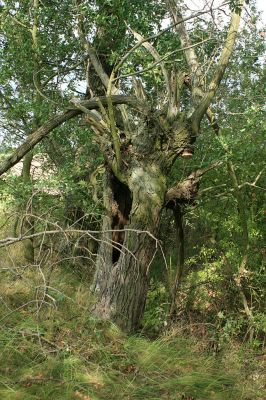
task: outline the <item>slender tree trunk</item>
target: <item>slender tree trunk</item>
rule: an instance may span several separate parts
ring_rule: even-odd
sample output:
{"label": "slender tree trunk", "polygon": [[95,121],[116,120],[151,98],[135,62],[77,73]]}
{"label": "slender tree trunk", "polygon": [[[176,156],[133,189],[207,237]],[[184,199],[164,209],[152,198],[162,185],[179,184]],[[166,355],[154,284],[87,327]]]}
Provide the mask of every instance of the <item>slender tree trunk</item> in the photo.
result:
{"label": "slender tree trunk", "polygon": [[[38,39],[37,35],[39,22],[38,17],[39,4],[39,0],[32,0],[31,4],[33,11],[33,26],[31,31],[32,43],[32,54],[34,62],[34,69],[33,80],[35,80],[35,86],[41,87],[40,78],[39,72],[40,68],[40,60],[38,54]],[[31,185],[31,165],[33,157],[33,152],[30,152],[24,155],[23,162],[22,176],[25,186]],[[29,215],[28,206],[26,202],[26,214],[23,220],[22,225],[22,230],[28,234],[34,234],[34,224],[33,217]],[[24,241],[24,255],[26,260],[30,262],[34,262],[34,250],[33,239]],[[38,114],[35,110],[33,120],[33,124],[34,128],[38,128],[39,122]],[[37,90],[36,96],[41,106],[41,98]]]}
{"label": "slender tree trunk", "polygon": [[249,338],[251,342],[254,335],[254,319],[251,308],[249,307],[247,298],[244,289],[242,280],[245,275],[246,270],[248,262],[249,242],[248,222],[248,217],[246,213],[246,207],[244,198],[240,188],[239,187],[238,179],[232,161],[228,160],[227,165],[228,173],[231,180],[232,186],[234,190],[234,196],[237,202],[239,218],[239,224],[241,229],[242,243],[241,249],[242,257],[238,269],[238,276],[236,279],[236,283],[238,287],[244,310],[249,322]]}
{"label": "slender tree trunk", "polygon": [[[136,331],[139,327],[144,312],[149,280],[149,271],[156,249],[156,237],[159,225],[161,211],[164,203],[165,185],[165,178],[155,165],[132,168],[127,186],[115,179],[115,184],[111,182],[107,188],[105,195],[105,205],[109,210],[103,221],[103,235],[98,254],[97,265],[93,289],[98,297],[94,312],[102,318],[110,319],[116,323],[125,331]],[[123,215],[127,224],[124,229],[119,229],[121,236],[115,235],[116,241],[112,242],[116,228],[113,224],[115,218],[111,211],[113,201],[118,203],[119,210]],[[119,249],[119,255],[116,254]]]}
{"label": "slender tree trunk", "polygon": [[175,278],[174,283],[172,290],[172,295],[170,311],[170,318],[175,318],[176,311],[177,295],[178,291],[181,281],[183,273],[184,267],[185,256],[184,251],[184,238],[183,221],[182,210],[180,205],[176,204],[173,209],[173,213],[175,222],[176,231],[177,245],[177,262]]}
{"label": "slender tree trunk", "polygon": [[[29,185],[31,185],[31,165],[33,157],[33,154],[34,153],[30,152],[25,155],[23,161],[22,176],[24,184],[28,186]],[[25,216],[23,220],[23,222],[22,229],[25,234],[27,231],[27,235],[30,235],[34,233],[34,223],[33,219],[29,214],[29,210],[26,202],[25,209]],[[24,256],[26,260],[32,263],[34,262],[34,246],[33,239],[27,239],[29,240],[25,240],[23,245],[24,251]]]}

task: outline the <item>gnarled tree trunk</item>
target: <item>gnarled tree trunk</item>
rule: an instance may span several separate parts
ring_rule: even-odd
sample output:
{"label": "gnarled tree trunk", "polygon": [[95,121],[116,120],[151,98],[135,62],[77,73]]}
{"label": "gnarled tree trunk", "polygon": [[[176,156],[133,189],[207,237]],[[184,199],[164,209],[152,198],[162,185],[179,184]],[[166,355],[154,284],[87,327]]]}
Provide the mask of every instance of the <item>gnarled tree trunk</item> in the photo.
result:
{"label": "gnarled tree trunk", "polygon": [[[128,186],[120,182],[113,176],[109,177],[109,182],[105,198],[105,206],[111,210],[114,202],[118,205],[118,213],[123,215],[125,224],[124,229],[115,230],[117,226],[113,224],[117,220],[117,215],[109,211],[109,215],[105,216],[103,237],[100,246],[97,263],[97,269],[94,284],[94,290],[98,297],[98,301],[95,307],[95,313],[104,318],[114,320],[124,331],[133,331],[138,328],[143,315],[148,287],[149,269],[156,250],[156,236],[158,229],[161,211],[164,203],[165,187],[165,178],[157,166],[153,164],[133,167],[128,180]],[[111,242],[115,237],[116,241]]]}
{"label": "gnarled tree trunk", "polygon": [[[203,68],[199,62],[178,6],[175,1],[169,0],[165,2],[173,21],[173,25],[179,37],[185,57],[188,71],[183,74],[183,64],[177,65],[174,61],[169,67],[150,41],[164,34],[164,29],[146,39],[125,24],[123,34],[129,29],[138,42],[113,66],[113,59],[119,39],[104,25],[98,27],[94,42],[88,42],[91,35],[84,31],[86,19],[82,9],[82,1],[76,1],[78,12],[77,20],[79,36],[89,60],[86,71],[87,93],[94,97],[86,100],[72,99],[70,108],[52,118],[30,135],[24,143],[0,165],[0,174],[5,172],[54,129],[69,119],[84,113],[87,122],[95,133],[94,137],[105,160],[109,173],[105,189],[105,201],[106,215],[103,222],[103,235],[100,243],[93,289],[97,296],[97,302],[94,310],[96,314],[112,320],[125,330],[133,331],[138,328],[144,309],[148,285],[149,269],[156,247],[156,238],[162,207],[166,204],[177,203],[183,196],[183,201],[189,201],[194,194],[202,172],[191,174],[182,185],[178,184],[167,192],[165,178],[170,171],[175,159],[186,150],[187,154],[191,154],[191,145],[199,134],[202,118],[206,115],[217,132],[218,127],[210,107],[225,71],[232,53],[240,20],[240,12],[243,4],[241,0],[232,15],[230,26],[220,57],[209,81],[208,87],[202,84],[207,80]],[[149,98],[145,92],[145,81],[137,80],[130,89],[128,83],[121,85],[121,80],[129,75],[123,75],[123,65],[140,45],[144,47],[154,59],[154,65],[160,66],[165,88],[156,99],[153,93]],[[35,32],[38,26],[38,13],[36,13],[32,32],[35,49],[38,49]],[[106,17],[99,20],[107,20],[113,10],[109,2],[104,11]],[[190,102],[188,103],[184,85],[190,90]],[[91,65],[93,69],[92,82],[87,77]],[[97,53],[97,49],[104,49],[104,56]],[[34,5],[37,11],[39,1],[35,0]],[[207,71],[213,62],[211,59]],[[41,82],[35,80],[35,86]],[[134,91],[135,97],[129,95]],[[36,57],[36,65],[40,61]],[[38,65],[37,72],[41,71]]]}

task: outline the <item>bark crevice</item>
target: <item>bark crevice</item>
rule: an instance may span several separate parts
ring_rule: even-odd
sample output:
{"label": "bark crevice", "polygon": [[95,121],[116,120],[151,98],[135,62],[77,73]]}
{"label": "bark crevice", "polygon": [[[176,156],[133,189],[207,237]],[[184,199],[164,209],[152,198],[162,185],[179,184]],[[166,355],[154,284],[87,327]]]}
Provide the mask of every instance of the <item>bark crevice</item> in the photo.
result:
{"label": "bark crevice", "polygon": [[132,206],[132,195],[130,190],[128,186],[122,182],[117,179],[115,175],[112,174],[110,181],[111,190],[113,199],[112,204],[112,219],[111,223],[112,235],[112,242],[114,245],[112,251],[112,261],[114,265],[119,260],[121,253],[121,249],[123,245],[125,238],[125,234],[124,227],[128,224],[131,210]]}

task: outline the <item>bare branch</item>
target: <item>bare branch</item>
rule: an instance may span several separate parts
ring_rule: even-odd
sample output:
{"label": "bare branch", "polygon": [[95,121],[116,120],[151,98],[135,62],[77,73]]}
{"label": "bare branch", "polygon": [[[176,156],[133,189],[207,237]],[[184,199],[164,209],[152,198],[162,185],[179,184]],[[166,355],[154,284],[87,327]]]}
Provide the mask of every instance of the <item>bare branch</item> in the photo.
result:
{"label": "bare branch", "polygon": [[170,85],[169,74],[163,62],[162,58],[157,51],[151,44],[149,41],[145,41],[142,35],[133,30],[134,29],[129,28],[132,33],[134,36],[142,45],[152,56],[158,64],[160,64],[161,69],[165,80],[166,88],[169,97],[170,97],[171,91]]}
{"label": "bare branch", "polygon": [[189,37],[185,24],[185,20],[182,16],[180,9],[177,5],[175,0],[167,0],[167,2],[171,11],[173,21],[175,25],[175,29],[178,34],[183,48],[187,63],[189,67],[191,76],[192,92],[193,98],[195,89],[202,86],[202,80],[203,74],[196,54]]}
{"label": "bare branch", "polygon": [[[192,91],[192,100],[195,107],[200,99],[204,98],[204,92],[202,87],[203,83],[204,76],[201,65],[199,63],[194,47],[191,43],[186,27],[179,8],[174,0],[167,0],[172,14],[172,19],[176,24],[175,28],[179,35],[183,48],[188,66],[189,66],[191,78],[190,81],[189,86]],[[207,117],[216,133],[220,132],[219,131],[219,127],[214,115],[209,107],[207,110]]]}
{"label": "bare branch", "polygon": [[143,85],[140,79],[138,79],[133,76],[133,80],[132,78],[134,92],[136,97],[142,101],[146,101],[147,100],[147,96]]}
{"label": "bare branch", "polygon": [[[170,52],[166,54],[157,61],[152,64],[148,67],[143,69],[140,71],[133,72],[128,74],[122,75],[114,79],[114,82],[123,78],[125,78],[133,76],[140,75],[152,69],[166,59],[176,53],[186,50],[186,48],[180,48],[182,49],[177,49]],[[188,47],[196,47],[210,40],[209,38],[191,45]]]}
{"label": "bare branch", "polygon": [[198,17],[202,15],[210,12],[209,8],[208,10],[206,10],[200,11],[180,20],[177,21],[155,34],[151,35],[146,38],[144,38],[130,49],[121,59],[115,68],[115,71],[118,71],[121,66],[122,66],[129,56],[145,42],[147,42],[156,39],[163,34],[168,31],[175,27],[179,24],[183,22],[185,22]]}
{"label": "bare branch", "polygon": [[218,161],[203,169],[199,169],[193,172],[185,179],[169,189],[166,194],[165,199],[165,206],[170,208],[180,202],[183,203],[188,203],[194,200],[198,192],[198,185],[203,175],[209,171],[222,165],[222,161]]}
{"label": "bare branch", "polygon": [[[56,69],[58,70],[52,74],[43,82],[42,81],[42,86],[43,88],[53,79],[57,76],[61,74],[62,75],[67,75],[67,74],[75,69],[83,63],[88,59],[88,55],[81,60],[74,64],[73,66],[65,68],[60,66]],[[62,73],[61,71],[62,69]]]}
{"label": "bare branch", "polygon": [[9,12],[7,12],[7,14],[15,23],[24,28],[28,31],[31,31],[31,27],[25,24],[19,20],[13,15]]}
{"label": "bare branch", "polygon": [[[100,61],[98,58],[96,53],[94,49],[88,43],[87,45],[87,49],[86,49],[92,64],[97,74],[105,87],[106,88],[108,87],[109,79],[109,77],[104,70]],[[113,94],[117,94],[119,91],[118,89],[114,87],[113,90]]]}
{"label": "bare branch", "polygon": [[83,105],[81,104],[80,100],[75,98],[70,101],[75,105],[75,107],[79,109],[88,117],[91,124],[91,125],[95,127],[98,131],[103,133],[108,130],[108,127],[102,118],[100,114],[96,111],[92,111],[87,108]]}
{"label": "bare branch", "polygon": [[[171,11],[173,20],[176,24],[175,28],[179,35],[183,47],[187,47],[185,51],[186,60],[190,70],[191,76],[191,85],[193,102],[196,109],[192,116],[192,127],[195,134],[198,133],[200,123],[205,113],[207,113],[207,117],[216,133],[219,134],[219,126],[210,108],[209,107],[213,98],[215,95],[232,53],[240,20],[240,12],[232,14],[231,24],[228,33],[223,49],[212,80],[209,86],[209,90],[207,94],[204,93],[203,88],[203,80],[204,76],[201,65],[200,65],[194,48],[189,45],[191,44],[186,27],[179,8],[174,0],[167,0]],[[242,10],[244,0],[241,0],[239,6]],[[208,11],[213,11],[213,7]]]}
{"label": "bare branch", "polygon": [[[240,12],[234,12],[232,15],[231,23],[223,49],[211,82],[209,86],[209,90],[202,100],[197,108],[194,112],[192,116],[192,126],[194,133],[198,133],[200,123],[203,117],[210,105],[215,95],[229,62],[230,57],[231,57],[236,39],[238,29],[240,22]],[[241,11],[243,7],[243,0],[241,0],[239,6]]]}

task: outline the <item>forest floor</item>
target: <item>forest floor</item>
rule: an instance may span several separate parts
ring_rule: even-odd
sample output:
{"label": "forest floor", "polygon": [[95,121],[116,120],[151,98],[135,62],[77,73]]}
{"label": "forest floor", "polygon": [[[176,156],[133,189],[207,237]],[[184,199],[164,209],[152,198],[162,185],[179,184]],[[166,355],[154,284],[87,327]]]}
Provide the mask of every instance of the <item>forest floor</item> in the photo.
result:
{"label": "forest floor", "polygon": [[21,256],[21,244],[0,250],[0,400],[95,400],[106,399],[114,400],[177,399],[190,400],[261,400],[266,399],[264,362],[263,355],[245,344],[229,343],[224,348],[214,352],[208,336],[189,333],[177,325],[163,332],[156,337],[149,335],[149,330],[145,329],[137,335],[127,336],[112,324],[96,320],[90,313],[92,299],[89,293],[89,280],[91,273],[86,269],[69,265],[69,260],[59,262],[48,255],[39,255],[39,262],[35,265],[27,265]]}

